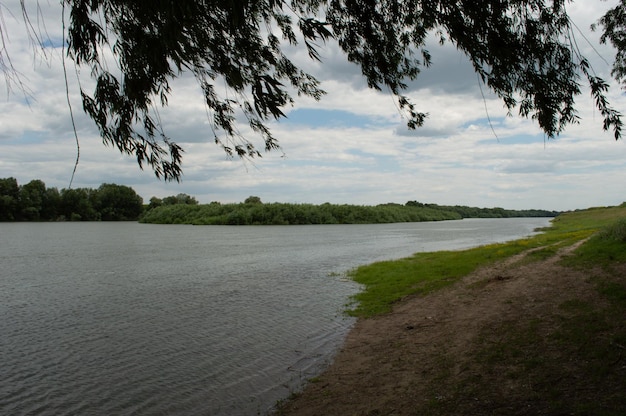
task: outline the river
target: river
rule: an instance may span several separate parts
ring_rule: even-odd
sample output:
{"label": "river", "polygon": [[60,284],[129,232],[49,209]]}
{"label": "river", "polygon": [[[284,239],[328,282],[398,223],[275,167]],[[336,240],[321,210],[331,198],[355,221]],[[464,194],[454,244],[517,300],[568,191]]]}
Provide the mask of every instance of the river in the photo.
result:
{"label": "river", "polygon": [[459,221],[366,225],[270,226],[198,226],[125,223],[0,223],[0,415],[143,415],[166,414],[203,415],[261,415],[326,367],[354,321],[341,313],[349,299],[360,288],[344,274],[353,267],[375,261],[408,256],[414,252],[464,248],[523,237],[550,222],[545,218],[517,219],[468,219]]}

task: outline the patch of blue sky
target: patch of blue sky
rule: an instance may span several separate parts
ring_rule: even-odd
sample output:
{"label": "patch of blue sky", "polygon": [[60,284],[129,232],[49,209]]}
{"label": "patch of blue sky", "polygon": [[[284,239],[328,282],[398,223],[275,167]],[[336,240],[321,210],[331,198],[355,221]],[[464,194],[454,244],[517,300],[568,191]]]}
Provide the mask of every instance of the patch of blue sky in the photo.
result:
{"label": "patch of blue sky", "polygon": [[20,145],[37,144],[41,143],[45,141],[47,136],[43,132],[31,131],[26,130],[19,136],[2,137],[4,136],[0,132],[0,138],[3,144],[16,144]]}
{"label": "patch of blue sky", "polygon": [[373,126],[377,127],[394,125],[395,124],[382,117],[374,117],[361,115],[346,111],[340,110],[330,110],[304,108],[294,110],[288,113],[286,119],[281,119],[280,123],[289,123],[308,126],[312,128],[335,128],[364,127]]}
{"label": "patch of blue sky", "polygon": [[[48,37],[44,39],[42,39],[42,45],[40,45],[44,48],[59,48],[63,46],[64,41],[62,37],[50,38],[52,37]],[[67,42],[66,45],[67,47]]]}

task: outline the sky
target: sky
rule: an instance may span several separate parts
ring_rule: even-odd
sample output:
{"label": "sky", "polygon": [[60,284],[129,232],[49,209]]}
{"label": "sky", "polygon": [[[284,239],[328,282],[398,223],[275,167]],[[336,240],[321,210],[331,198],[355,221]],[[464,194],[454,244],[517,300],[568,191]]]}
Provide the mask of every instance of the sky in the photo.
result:
{"label": "sky", "polygon": [[[34,47],[22,20],[18,0],[6,0],[0,3],[4,43],[13,66],[19,70],[25,91],[14,85],[5,87],[0,96],[0,178],[15,177],[20,185],[39,178],[49,187],[68,188],[78,154],[70,112],[72,108],[78,135],[80,155],[72,186],[95,188],[106,182],[130,186],[147,202],[154,196],[160,198],[181,193],[192,195],[200,202],[240,202],[254,194],[264,202],[325,203],[368,205],[414,201],[437,204],[528,209],[568,210],[617,205],[626,201],[626,141],[602,130],[602,120],[585,85],[577,103],[581,124],[570,126],[556,139],[548,139],[533,121],[516,116],[508,117],[502,102],[480,84],[467,59],[451,46],[427,45],[434,62],[405,91],[420,111],[430,114],[423,127],[410,132],[391,93],[368,90],[358,67],[348,62],[332,42],[320,48],[323,63],[310,62],[304,49],[289,49],[290,58],[320,80],[326,95],[319,102],[307,97],[297,97],[294,106],[285,109],[288,118],[269,124],[282,149],[252,160],[230,159],[213,141],[200,91],[195,80],[187,74],[174,81],[168,108],[159,110],[164,129],[184,150],[182,183],[161,181],[148,169],[141,171],[133,157],[120,154],[116,149],[104,146],[93,122],[82,113],[76,69],[71,61],[66,61],[69,96],[66,92],[61,46],[63,37],[61,9],[56,2],[43,2],[29,13],[34,26],[42,28],[45,50]],[[570,14],[580,31],[577,43],[590,60],[597,75],[609,80],[614,51],[609,46],[598,44],[599,34],[588,29],[614,2],[580,0],[568,4]],[[614,81],[608,98],[616,109],[626,114],[626,95]],[[249,139],[262,149],[263,141],[250,134]]]}

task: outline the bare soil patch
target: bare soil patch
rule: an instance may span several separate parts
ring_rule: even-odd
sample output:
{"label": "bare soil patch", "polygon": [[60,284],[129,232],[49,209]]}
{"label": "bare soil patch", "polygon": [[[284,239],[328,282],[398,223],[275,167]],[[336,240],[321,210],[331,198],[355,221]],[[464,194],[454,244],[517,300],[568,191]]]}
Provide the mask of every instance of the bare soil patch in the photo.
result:
{"label": "bare soil patch", "polygon": [[[562,266],[558,261],[575,247],[568,247],[548,259],[530,262],[526,253],[472,273],[453,286],[425,296],[405,298],[387,315],[358,321],[328,370],[306,386],[305,390],[280,406],[279,415],[441,415],[620,414],[615,403],[626,405],[626,360],[620,350],[623,345],[607,342],[612,364],[603,374],[590,374],[588,361],[594,359],[594,339],[577,340],[575,350],[571,350],[569,337],[584,336],[604,337],[602,322],[593,322],[594,313],[587,306],[603,307],[604,299],[599,296],[595,282],[602,270],[585,271]],[[590,331],[577,335],[568,330],[568,322],[582,317],[590,320]]]}

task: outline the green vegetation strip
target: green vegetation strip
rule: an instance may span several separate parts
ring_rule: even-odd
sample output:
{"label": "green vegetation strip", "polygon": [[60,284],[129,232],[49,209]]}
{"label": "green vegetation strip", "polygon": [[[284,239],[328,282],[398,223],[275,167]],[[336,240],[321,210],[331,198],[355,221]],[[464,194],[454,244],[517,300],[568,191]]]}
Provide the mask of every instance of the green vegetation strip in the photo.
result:
{"label": "green vegetation strip", "polygon": [[228,204],[213,203],[201,205],[165,205],[146,212],[140,221],[146,223],[191,224],[198,225],[295,225],[318,224],[360,224],[435,221],[461,219],[461,215],[455,212],[427,207],[406,206],[397,204],[388,204],[376,206],[367,206],[324,204],[320,205],[306,204],[272,203],[248,203]]}
{"label": "green vegetation strip", "polygon": [[319,224],[365,224],[455,220],[465,218],[541,217],[557,216],[557,212],[541,210],[507,210],[500,208],[478,208],[459,206],[441,206],[434,204],[426,204],[410,201],[405,204],[390,203],[370,206],[325,203],[320,205],[285,203],[262,203],[258,197],[250,197],[243,203],[222,204],[217,202],[208,204],[170,203],[164,200],[161,205],[153,198],[145,213],[140,221],[144,223],[210,225],[296,225]]}
{"label": "green vegetation strip", "polygon": [[495,262],[530,249],[534,249],[530,258],[540,259],[549,257],[562,247],[567,246],[590,236],[602,229],[598,236],[578,250],[582,253],[570,261],[581,265],[593,263],[626,260],[626,251],[624,247],[626,240],[626,203],[618,207],[604,208],[596,208],[562,214],[554,219],[551,226],[543,229],[542,233],[528,238],[506,243],[489,245],[461,251],[446,251],[430,253],[419,253],[404,259],[380,262],[360,267],[351,272],[351,277],[357,282],[364,285],[364,290],[353,296],[354,303],[348,313],[353,316],[368,317],[389,312],[394,304],[406,296],[424,294],[451,284],[478,268]]}

